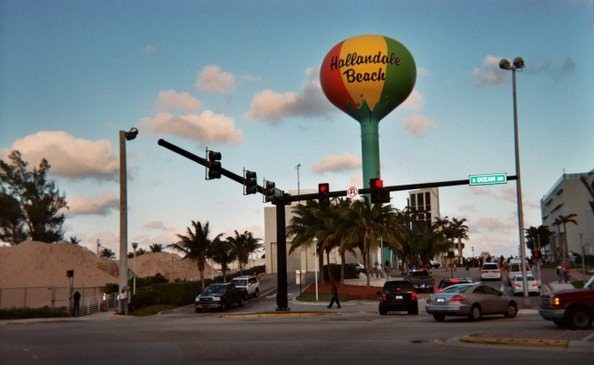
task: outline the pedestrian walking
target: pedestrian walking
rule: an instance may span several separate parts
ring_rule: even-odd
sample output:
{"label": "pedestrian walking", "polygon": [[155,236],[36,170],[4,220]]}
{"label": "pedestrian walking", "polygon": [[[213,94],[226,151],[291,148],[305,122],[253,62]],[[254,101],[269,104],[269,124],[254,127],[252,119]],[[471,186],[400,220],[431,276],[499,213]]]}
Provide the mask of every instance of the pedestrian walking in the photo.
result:
{"label": "pedestrian walking", "polygon": [[74,302],[74,309],[73,313],[75,317],[78,317],[80,314],[80,303],[81,295],[79,291],[76,291],[73,296]]}
{"label": "pedestrian walking", "polygon": [[562,273],[564,282],[567,283],[569,282],[569,266],[565,261],[562,265]]}
{"label": "pedestrian walking", "polygon": [[341,308],[341,307],[338,296],[338,291],[337,287],[333,281],[332,284],[331,291],[332,297],[330,303],[328,306],[328,308],[332,308],[333,304],[335,303],[337,304],[337,308]]}

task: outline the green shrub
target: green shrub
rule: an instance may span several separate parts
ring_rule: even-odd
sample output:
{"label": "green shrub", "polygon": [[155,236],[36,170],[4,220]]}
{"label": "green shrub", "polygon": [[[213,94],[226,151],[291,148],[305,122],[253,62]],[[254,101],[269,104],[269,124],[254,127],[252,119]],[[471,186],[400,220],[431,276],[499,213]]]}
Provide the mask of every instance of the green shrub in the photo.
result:
{"label": "green shrub", "polygon": [[18,308],[4,309],[0,310],[0,319],[12,319],[35,318],[68,317],[67,307],[51,308],[49,306],[45,306],[41,308]]}

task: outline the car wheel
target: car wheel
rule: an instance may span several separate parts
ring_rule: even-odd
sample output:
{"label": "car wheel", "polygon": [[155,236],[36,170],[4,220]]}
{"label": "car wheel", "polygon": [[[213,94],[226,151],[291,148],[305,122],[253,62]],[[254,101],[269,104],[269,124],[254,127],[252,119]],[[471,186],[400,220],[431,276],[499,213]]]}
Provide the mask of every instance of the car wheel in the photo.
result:
{"label": "car wheel", "polygon": [[443,322],[445,319],[445,315],[441,314],[434,314],[433,316],[436,321],[439,322]]}
{"label": "car wheel", "polygon": [[221,305],[220,310],[222,312],[224,312],[226,310],[227,306],[225,302],[224,301]]}
{"label": "car wheel", "polygon": [[575,308],[577,309],[570,310],[568,314],[568,322],[571,328],[576,329],[589,329],[592,325],[592,315],[587,309],[583,308]]}
{"label": "car wheel", "polygon": [[408,313],[410,315],[418,315],[418,308],[414,308],[416,309],[409,310]]}
{"label": "car wheel", "polygon": [[202,309],[200,308],[195,308],[195,312],[197,313],[201,313],[202,311]]}
{"label": "car wheel", "polygon": [[378,310],[380,315],[387,315],[387,311],[384,307],[380,305]]}
{"label": "car wheel", "polygon": [[480,319],[482,315],[480,307],[481,306],[475,305],[472,306],[470,311],[469,318],[472,321],[476,321]]}
{"label": "car wheel", "polygon": [[506,311],[504,314],[506,318],[512,318],[516,317],[518,310],[517,304],[512,302],[513,303],[509,303]]}
{"label": "car wheel", "polygon": [[259,295],[259,291],[258,287],[255,291],[255,297],[258,297]]}

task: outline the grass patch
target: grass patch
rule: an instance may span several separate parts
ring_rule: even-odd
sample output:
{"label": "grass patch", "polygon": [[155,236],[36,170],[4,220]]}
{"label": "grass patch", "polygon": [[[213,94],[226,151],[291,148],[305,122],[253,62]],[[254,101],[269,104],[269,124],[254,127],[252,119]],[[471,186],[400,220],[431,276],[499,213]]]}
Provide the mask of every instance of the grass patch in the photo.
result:
{"label": "grass patch", "polygon": [[155,315],[163,311],[175,309],[179,307],[180,306],[164,304],[159,304],[157,305],[153,305],[137,309],[134,310],[130,312],[131,315],[139,317],[142,317]]}

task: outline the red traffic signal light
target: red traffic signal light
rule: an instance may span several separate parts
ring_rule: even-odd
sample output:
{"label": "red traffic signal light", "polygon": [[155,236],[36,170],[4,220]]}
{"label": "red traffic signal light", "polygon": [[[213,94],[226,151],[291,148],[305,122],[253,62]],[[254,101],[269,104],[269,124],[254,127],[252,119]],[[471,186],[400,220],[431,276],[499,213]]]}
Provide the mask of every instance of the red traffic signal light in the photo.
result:
{"label": "red traffic signal light", "polygon": [[379,189],[383,188],[383,180],[381,179],[372,179],[373,185],[372,189],[373,188]]}
{"label": "red traffic signal light", "polygon": [[388,189],[384,188],[383,180],[376,178],[372,178],[369,183],[371,191],[371,203],[390,203],[390,194]]}
{"label": "red traffic signal light", "polygon": [[330,205],[329,184],[327,183],[320,183],[318,186],[318,198],[320,206],[328,206]]}

